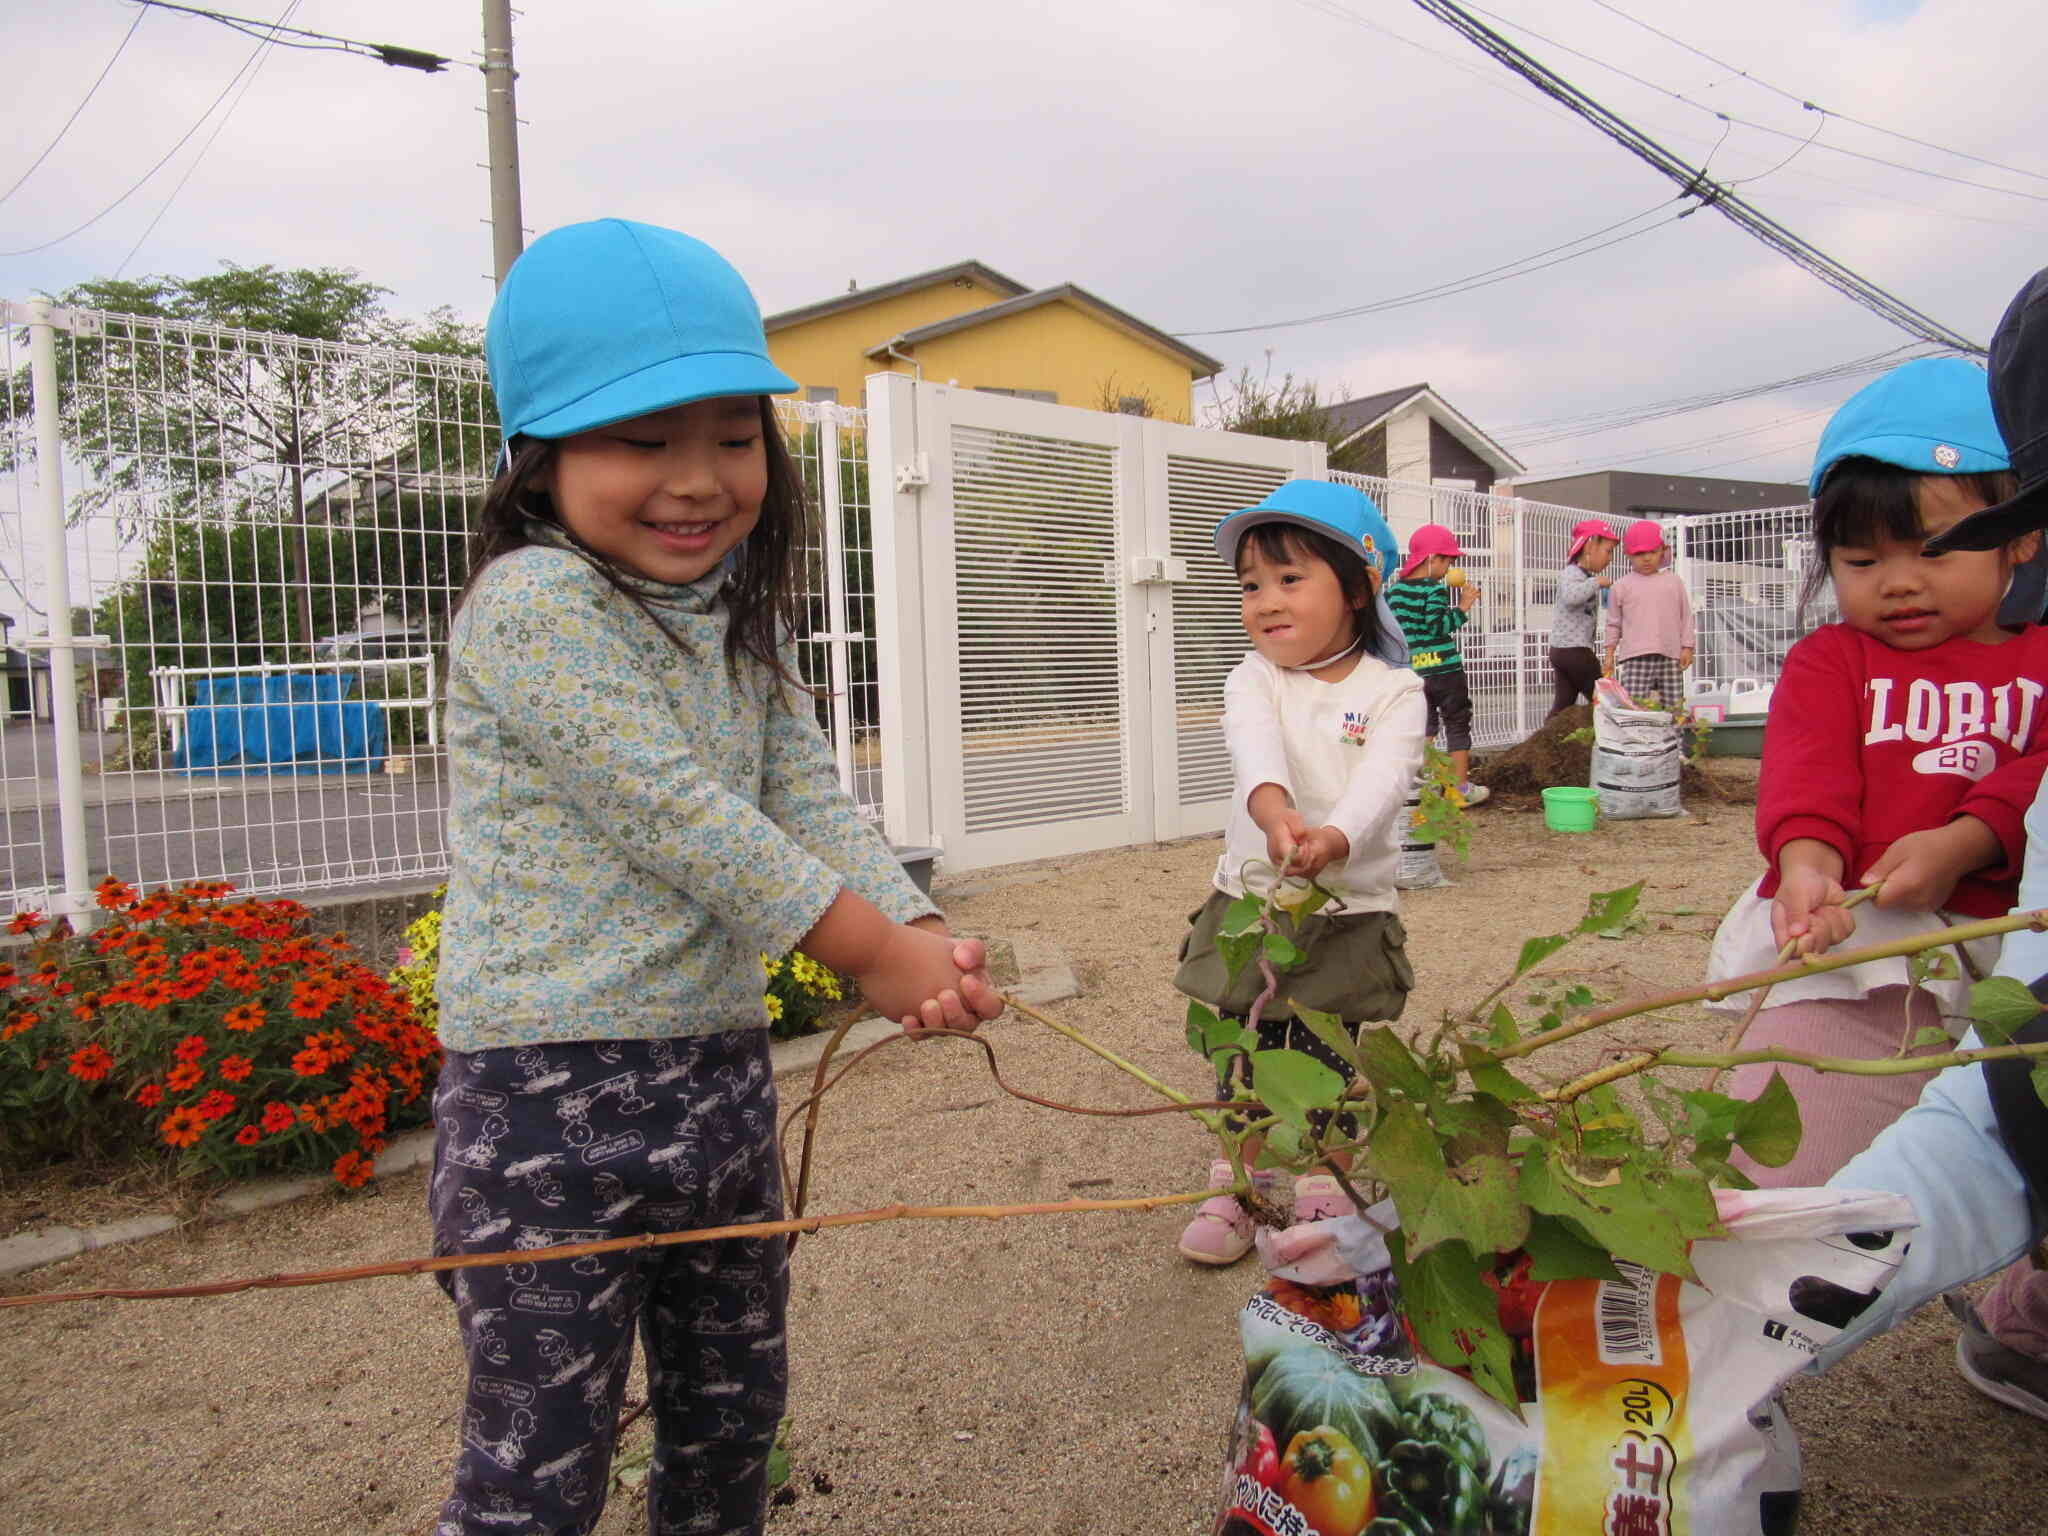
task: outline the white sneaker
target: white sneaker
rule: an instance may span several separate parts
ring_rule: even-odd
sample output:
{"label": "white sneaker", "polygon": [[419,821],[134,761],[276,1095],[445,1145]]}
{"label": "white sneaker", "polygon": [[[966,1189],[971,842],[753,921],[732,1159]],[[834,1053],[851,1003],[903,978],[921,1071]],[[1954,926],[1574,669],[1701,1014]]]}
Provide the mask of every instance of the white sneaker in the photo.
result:
{"label": "white sneaker", "polygon": [[1459,793],[1465,802],[1467,808],[1481,804],[1490,798],[1490,788],[1467,781],[1459,787]]}

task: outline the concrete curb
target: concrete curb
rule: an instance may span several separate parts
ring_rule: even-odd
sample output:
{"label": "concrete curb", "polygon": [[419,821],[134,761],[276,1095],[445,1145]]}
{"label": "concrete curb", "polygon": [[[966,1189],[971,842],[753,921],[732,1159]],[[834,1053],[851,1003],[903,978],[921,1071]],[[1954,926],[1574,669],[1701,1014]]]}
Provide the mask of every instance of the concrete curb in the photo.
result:
{"label": "concrete curb", "polygon": [[[126,1219],[89,1228],[57,1226],[42,1228],[0,1239],[0,1278],[9,1277],[93,1251],[162,1234],[192,1224],[167,1213]],[[1011,994],[1034,1006],[1080,995],[1079,981],[1067,960],[1051,943],[1037,936],[1018,935],[1011,941],[1021,978]],[[334,1187],[331,1179],[315,1175],[259,1181],[233,1189],[210,1202],[196,1225],[225,1216],[242,1216]],[[434,1131],[429,1127],[398,1135],[375,1162],[377,1176],[394,1174],[432,1163]],[[813,1070],[830,1036],[814,1035],[770,1045],[775,1077]],[[898,1024],[876,1017],[855,1023],[841,1044],[844,1056],[898,1031]]]}

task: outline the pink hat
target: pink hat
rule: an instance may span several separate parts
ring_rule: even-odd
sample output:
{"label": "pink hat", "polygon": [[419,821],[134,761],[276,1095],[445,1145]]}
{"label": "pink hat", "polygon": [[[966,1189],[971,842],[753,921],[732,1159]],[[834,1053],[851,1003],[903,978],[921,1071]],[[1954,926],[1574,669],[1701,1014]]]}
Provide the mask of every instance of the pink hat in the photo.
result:
{"label": "pink hat", "polygon": [[1442,524],[1428,523],[1419,527],[1411,537],[1406,558],[1399,570],[1397,579],[1405,579],[1428,558],[1439,555],[1455,558],[1461,556],[1462,551],[1452,530]]}
{"label": "pink hat", "polygon": [[1665,534],[1661,524],[1653,519],[1643,519],[1630,524],[1623,541],[1625,553],[1631,556],[1664,548],[1666,544]]}
{"label": "pink hat", "polygon": [[1618,537],[1609,523],[1599,519],[1587,519],[1576,523],[1572,529],[1572,541],[1567,556],[1567,563],[1575,562],[1589,540],[1597,538],[1618,542]]}

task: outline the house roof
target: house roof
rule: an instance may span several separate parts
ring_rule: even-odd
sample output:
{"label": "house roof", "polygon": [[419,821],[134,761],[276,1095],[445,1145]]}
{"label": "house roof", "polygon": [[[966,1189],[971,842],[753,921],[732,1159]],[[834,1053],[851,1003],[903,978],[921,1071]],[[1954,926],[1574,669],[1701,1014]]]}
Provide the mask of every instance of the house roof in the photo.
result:
{"label": "house roof", "polygon": [[1329,406],[1330,419],[1344,434],[1332,444],[1333,450],[1340,449],[1385,420],[1404,405],[1419,398],[1428,414],[1488,463],[1500,475],[1513,475],[1526,469],[1514,456],[1436,393],[1426,381]]}
{"label": "house roof", "polygon": [[764,329],[769,333],[826,316],[851,310],[874,302],[962,279],[973,279],[1010,297],[1029,293],[1027,286],[975,260],[967,260],[872,287],[859,289],[822,301],[779,312],[763,318]]}
{"label": "house roof", "polygon": [[1149,343],[1189,363],[1196,379],[1220,373],[1224,364],[1070,282],[1028,293],[902,333],[866,350],[866,357],[880,357],[891,347],[912,346],[965,329],[996,321],[1055,302],[1071,302],[1097,313]]}

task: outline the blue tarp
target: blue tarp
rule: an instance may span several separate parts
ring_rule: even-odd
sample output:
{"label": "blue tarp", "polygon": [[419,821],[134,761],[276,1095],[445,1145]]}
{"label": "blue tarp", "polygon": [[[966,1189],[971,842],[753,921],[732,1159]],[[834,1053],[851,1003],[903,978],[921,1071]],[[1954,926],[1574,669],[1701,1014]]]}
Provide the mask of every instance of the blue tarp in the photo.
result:
{"label": "blue tarp", "polygon": [[336,672],[199,679],[195,685],[195,701],[188,711],[182,743],[171,759],[173,768],[185,770],[260,772],[359,772],[375,768],[387,754],[387,725],[383,709],[374,702],[345,698],[357,679],[353,675]]}

